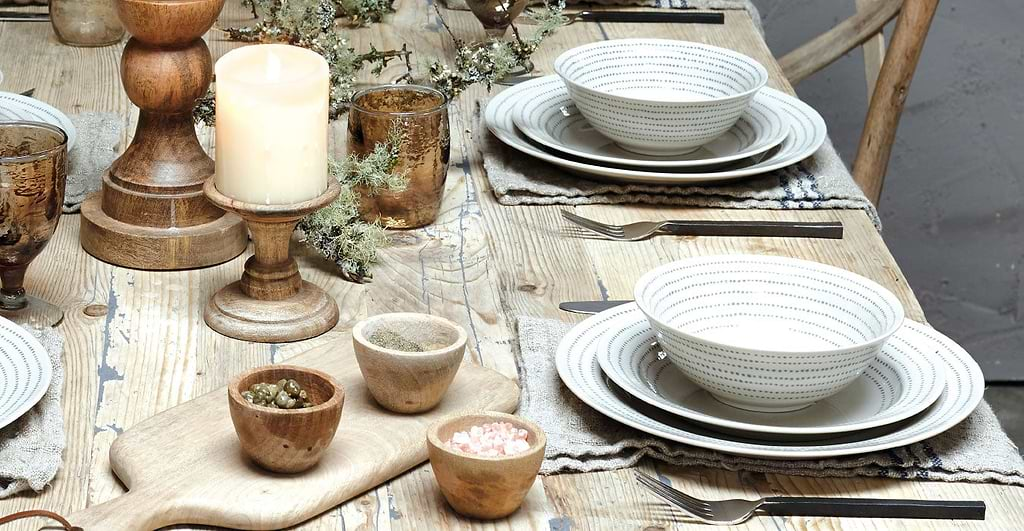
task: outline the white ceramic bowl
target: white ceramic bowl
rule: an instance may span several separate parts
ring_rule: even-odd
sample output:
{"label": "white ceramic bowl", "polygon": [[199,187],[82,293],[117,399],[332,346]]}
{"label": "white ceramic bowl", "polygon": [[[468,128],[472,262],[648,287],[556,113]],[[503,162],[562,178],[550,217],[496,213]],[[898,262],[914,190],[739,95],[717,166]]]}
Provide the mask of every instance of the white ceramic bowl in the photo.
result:
{"label": "white ceramic bowl", "polygon": [[635,286],[636,301],[657,334],[662,349],[683,373],[722,402],[747,410],[775,412],[798,410],[834,394],[856,379],[876,356],[887,339],[901,326],[905,315],[898,298],[877,283],[847,271],[813,262],[788,258],[750,255],[728,255],[689,259],[668,264],[646,273]]}
{"label": "white ceramic bowl", "polygon": [[746,109],[756,92],[768,82],[768,71],[754,59],[730,50],[692,42],[655,39],[623,39],[597,42],[568,50],[555,59],[554,69],[563,80],[576,106],[593,127],[625,149],[647,155],[668,155],[692,152],[730,129]]}

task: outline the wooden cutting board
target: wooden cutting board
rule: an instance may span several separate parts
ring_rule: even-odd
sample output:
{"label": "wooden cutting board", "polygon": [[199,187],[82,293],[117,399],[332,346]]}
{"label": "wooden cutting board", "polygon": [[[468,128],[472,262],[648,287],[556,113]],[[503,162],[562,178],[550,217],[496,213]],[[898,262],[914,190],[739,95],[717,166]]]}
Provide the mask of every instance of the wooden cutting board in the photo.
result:
{"label": "wooden cutting board", "polygon": [[340,424],[332,445],[326,450],[319,464],[309,471],[293,475],[276,474],[259,469],[242,454],[229,414],[226,388],[222,388],[154,416],[132,427],[116,439],[110,450],[111,467],[130,491],[122,496],[71,515],[69,521],[87,530],[148,530],[172,524],[198,524],[247,529],[276,529],[300,523],[396,476],[427,460],[426,429],[437,418],[456,412],[472,410],[515,411],[520,390],[513,381],[492,370],[464,363],[444,399],[435,410],[419,415],[399,415],[380,408],[368,394],[353,354],[349,334],[335,342],[296,356],[286,363],[319,369],[333,375],[345,389],[346,397]]}

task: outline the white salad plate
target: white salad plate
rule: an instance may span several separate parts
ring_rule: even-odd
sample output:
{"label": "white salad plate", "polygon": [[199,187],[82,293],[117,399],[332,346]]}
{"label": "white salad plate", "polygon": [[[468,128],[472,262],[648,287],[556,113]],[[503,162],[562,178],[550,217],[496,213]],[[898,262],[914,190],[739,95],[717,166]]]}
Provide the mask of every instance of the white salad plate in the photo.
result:
{"label": "white salad plate", "polygon": [[965,419],[981,401],[984,389],[984,381],[980,368],[970,355],[953,341],[927,326],[907,321],[890,340],[928,355],[934,364],[944,370],[946,384],[936,402],[916,416],[899,423],[867,430],[809,440],[773,442],[755,433],[743,436],[725,433],[662,411],[630,396],[605,377],[598,361],[598,354],[607,332],[620,329],[623,318],[636,310],[628,305],[614,308],[591,317],[571,329],[559,344],[556,355],[556,366],[562,380],[571,391],[584,402],[604,415],[649,434],[698,447],[739,455],[791,460],[815,459],[872,452],[908,445],[942,433]]}
{"label": "white salad plate", "polygon": [[55,108],[34,98],[13,93],[0,91],[0,122],[19,121],[28,121],[48,123],[62,129],[68,137],[67,150],[71,150],[75,143],[77,135],[75,127],[67,115]]}
{"label": "white salad plate", "polygon": [[676,168],[720,165],[760,154],[780,144],[790,131],[789,119],[767,95],[755,95],[750,105],[735,124],[722,135],[694,151],[684,155],[660,156],[639,154],[625,150],[597,131],[577,109],[564,85],[552,83],[543,85],[523,94],[513,116],[513,121],[520,131],[539,144],[578,157],[596,162],[647,168]]}
{"label": "white salad plate", "polygon": [[597,354],[601,369],[614,383],[633,396],[665,411],[699,422],[733,430],[774,434],[823,435],[868,429],[895,423],[920,413],[938,398],[944,386],[944,373],[942,367],[933,363],[930,352],[923,351],[913,344],[898,340],[890,340],[865,372],[840,392],[801,410],[782,413],[760,413],[726,405],[689,379],[670,361],[657,342],[656,334],[639,308],[633,303],[605,334]]}
{"label": "white salad plate", "polygon": [[0,318],[0,429],[15,421],[39,401],[48,388],[52,377],[52,367],[50,359],[42,344],[23,328],[4,318]]}
{"label": "white salad plate", "polygon": [[732,180],[760,174],[796,163],[810,156],[819,148],[826,138],[825,122],[814,109],[797,99],[779,91],[766,87],[759,91],[781,110],[790,120],[790,131],[780,146],[770,151],[767,157],[759,162],[738,168],[728,168],[699,172],[659,172],[601,165],[575,160],[568,155],[552,153],[534,144],[516,128],[513,117],[516,107],[523,102],[522,96],[533,89],[554,83],[563,83],[555,76],[546,76],[509,87],[491,99],[484,112],[485,123],[489,129],[499,140],[519,151],[561,167],[571,172],[603,180],[657,184],[692,184]]}

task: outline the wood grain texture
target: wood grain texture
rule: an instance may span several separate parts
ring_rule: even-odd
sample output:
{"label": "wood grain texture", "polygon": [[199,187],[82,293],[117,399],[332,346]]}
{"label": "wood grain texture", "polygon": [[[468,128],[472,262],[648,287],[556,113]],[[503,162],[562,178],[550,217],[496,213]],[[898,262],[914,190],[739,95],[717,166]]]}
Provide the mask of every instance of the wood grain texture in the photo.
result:
{"label": "wood grain texture", "polygon": [[873,203],[878,204],[899,122],[914,73],[938,4],[938,0],[906,0],[898,20],[869,105],[865,127],[862,133],[854,165],[854,179]]}
{"label": "wood grain texture", "polygon": [[[396,311],[418,311],[446,317],[468,330],[466,358],[515,378],[515,317],[529,315],[577,322],[580,318],[556,310],[560,300],[631,298],[633,283],[649,268],[674,259],[705,254],[747,252],[794,256],[843,267],[876,280],[897,294],[911,319],[925,318],[905,278],[877,232],[861,211],[742,211],[626,205],[579,207],[579,214],[614,223],[651,219],[842,221],[846,229],[843,240],[790,240],[774,238],[659,237],[645,242],[621,243],[568,237],[556,207],[509,207],[498,205],[485,178],[473,128],[477,100],[486,100],[487,92],[478,86],[459,98],[451,108],[452,159],[438,221],[424,229],[396,233],[369,285],[354,285],[340,280],[333,266],[293,239],[292,251],[303,277],[326,290],[338,303],[342,314],[335,330],[314,339],[282,346],[241,342],[221,336],[202,323],[201,311],[213,292],[242,275],[243,258],[200,271],[146,272],[117,268],[91,258],[78,248],[78,224],[70,217],[62,221],[53,240],[27,272],[28,291],[64,306],[66,388],[63,401],[68,441],[63,467],[51,487],[39,495],[0,500],[0,514],[28,508],[50,508],[66,514],[115,498],[126,491],[111,472],[107,451],[118,434],[162,411],[226,384],[232,376],[254,366],[285,361],[312,347],[350,340],[343,331],[367,315]],[[533,484],[520,510],[502,520],[486,523],[462,517],[447,507],[428,465],[419,466],[296,527],[303,530],[370,529],[703,529],[637,487],[630,470],[545,477]],[[812,478],[671,466],[645,461],[640,468],[670,480],[675,487],[708,498],[798,495],[985,500],[990,508],[986,522],[941,522],[942,527],[956,529],[1014,529],[1024,517],[1021,488],[869,478]],[[117,48],[71,49],[59,45],[44,24],[0,24],[0,68],[6,73],[3,89],[17,92],[37,86],[37,97],[67,111],[96,110],[122,113],[129,132],[136,114],[117,82]],[[550,74],[553,58],[569,47],[601,39],[645,36],[691,40],[732,48],[756,58],[770,70],[772,87],[793,92],[746,13],[729,11],[724,26],[677,24],[573,24],[546,41],[535,60],[539,74]],[[390,23],[348,32],[356,49],[397,47],[407,42],[420,58],[451,55],[452,47],[426,1],[398,0]],[[860,519],[757,517],[737,529],[934,529],[937,522]],[[446,12],[446,17],[461,38],[482,38],[484,29],[469,12]],[[219,20],[221,28],[249,23],[252,16],[232,0]],[[213,31],[206,37],[215,58],[236,46]],[[345,121],[334,122],[335,156],[344,154]],[[213,134],[201,127],[200,142],[211,150]],[[397,79],[401,66],[387,68],[379,79]],[[12,530],[36,529],[40,522],[10,524]]]}
{"label": "wood grain texture", "polygon": [[[369,391],[378,404],[391,411],[399,413],[419,413],[434,408],[445,395],[463,360],[468,336],[463,328],[447,319],[421,313],[389,313],[371,317],[358,323],[352,331],[353,345],[360,370]],[[398,336],[422,349],[418,351],[403,351],[395,345],[380,345],[371,341],[380,331]]]}
{"label": "wood grain texture", "polygon": [[[866,87],[869,102],[876,86],[878,76],[885,57],[885,34],[881,31],[863,43],[862,48],[864,59],[864,64]],[[855,5],[858,13],[866,12],[874,7],[874,0],[856,0]]]}
{"label": "wood grain texture", "polygon": [[254,254],[246,262],[241,279],[217,292],[206,307],[203,317],[207,324],[222,334],[241,340],[270,343],[292,342],[318,336],[334,328],[339,318],[338,306],[325,291],[310,282],[302,280],[296,260],[290,255],[290,241],[296,225],[301,218],[333,202],[340,193],[340,185],[334,180],[329,181],[327,189],[320,196],[296,204],[258,204],[242,202],[220,194],[213,179],[207,179],[203,190],[210,203],[245,220],[253,239]]}
{"label": "wood grain texture", "polygon": [[317,368],[335,378],[346,391],[345,407],[338,430],[316,466],[302,474],[277,474],[257,468],[242,452],[230,417],[227,388],[222,388],[142,422],[117,438],[110,450],[111,467],[130,490],[127,494],[71,515],[69,520],[86,529],[120,530],[151,529],[181,522],[249,529],[275,529],[299,523],[426,460],[426,432],[431,423],[448,415],[475,410],[512,411],[520,395],[514,382],[489,369],[467,364],[460,372],[440,407],[427,415],[397,415],[380,408],[370,399],[357,369],[350,342],[344,337],[289,360],[292,365]]}
{"label": "wood grain texture", "polygon": [[89,198],[83,210],[82,246],[87,252],[109,263],[143,269],[184,269],[213,265],[233,258],[245,249],[246,235],[240,219],[211,205],[201,192],[204,181],[214,173],[214,164],[198,141],[192,119],[192,107],[206,92],[212,79],[212,61],[207,45],[201,38],[215,22],[225,0],[187,0],[172,2],[157,0],[117,0],[119,18],[133,36],[125,46],[121,58],[121,80],[127,97],[141,110],[133,140],[103,177],[102,190]]}
{"label": "wood grain texture", "polygon": [[[344,388],[331,375],[315,369],[279,364],[256,368],[245,372],[234,378],[227,388],[230,417],[243,452],[255,463],[268,471],[284,473],[297,473],[305,471],[316,465],[333,440],[342,414],[345,396]],[[285,379],[295,380],[307,395],[311,406],[297,409],[274,409],[252,404],[241,395],[257,384],[278,382]]]}
{"label": "wood grain texture", "polygon": [[859,7],[854,15],[782,57],[778,61],[790,83],[795,84],[832,63],[844,54],[867,41],[880,32],[886,23],[894,18],[900,11],[904,0],[872,0],[871,5]]}
{"label": "wood grain texture", "polygon": [[[494,412],[459,415],[439,420],[428,428],[427,441],[429,460],[440,490],[450,505],[459,513],[468,517],[489,520],[504,518],[519,509],[535,481],[544,458],[546,435],[540,427],[532,422],[512,415]],[[464,432],[491,423],[507,423],[527,433],[528,449],[516,455],[495,457],[477,456],[449,448],[446,443],[457,432]]]}

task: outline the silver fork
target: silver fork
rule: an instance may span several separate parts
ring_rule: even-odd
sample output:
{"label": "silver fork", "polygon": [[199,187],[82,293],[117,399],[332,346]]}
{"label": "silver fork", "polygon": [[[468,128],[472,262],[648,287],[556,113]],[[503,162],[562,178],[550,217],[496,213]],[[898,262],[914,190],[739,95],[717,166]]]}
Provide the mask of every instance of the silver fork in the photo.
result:
{"label": "silver fork", "polygon": [[768,497],[756,500],[735,499],[716,501],[707,501],[696,498],[664,484],[652,477],[639,471],[635,471],[639,483],[658,496],[704,522],[719,525],[734,525],[744,522],[757,513],[779,516],[801,516],[948,519],[984,520],[986,507],[984,502],[947,500],[940,501],[859,498],[777,497]]}
{"label": "silver fork", "polygon": [[672,220],[656,222],[638,222],[620,226],[607,224],[579,216],[567,210],[560,210],[563,218],[581,227],[608,239],[622,241],[635,241],[644,239],[657,234],[664,234],[698,236],[784,237],[821,238],[840,239],[844,236],[842,222],[795,222]]}

